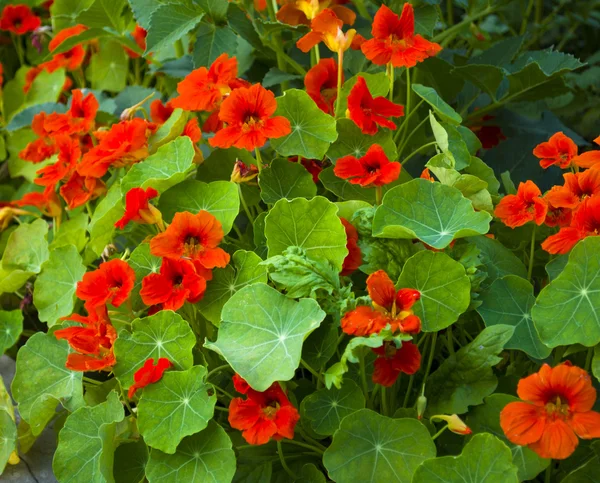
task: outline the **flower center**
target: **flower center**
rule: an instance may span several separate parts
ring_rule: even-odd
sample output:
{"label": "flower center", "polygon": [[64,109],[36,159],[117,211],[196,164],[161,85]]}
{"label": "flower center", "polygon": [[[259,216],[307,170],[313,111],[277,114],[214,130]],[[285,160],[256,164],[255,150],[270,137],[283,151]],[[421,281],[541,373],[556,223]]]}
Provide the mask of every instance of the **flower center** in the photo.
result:
{"label": "flower center", "polygon": [[263,408],[263,412],[268,419],[273,419],[280,408],[279,402],[273,401]]}
{"label": "flower center", "polygon": [[173,284],[176,288],[180,287],[183,281],[183,276],[179,275],[177,275],[173,280]]}
{"label": "flower center", "polygon": [[192,257],[203,250],[203,246],[202,241],[198,236],[189,235],[185,238],[184,245],[184,253],[188,256]]}
{"label": "flower center", "polygon": [[549,401],[545,406],[546,411],[548,415],[553,418],[558,418],[563,419],[569,416],[569,406],[561,400],[560,396],[558,396],[553,400]]}

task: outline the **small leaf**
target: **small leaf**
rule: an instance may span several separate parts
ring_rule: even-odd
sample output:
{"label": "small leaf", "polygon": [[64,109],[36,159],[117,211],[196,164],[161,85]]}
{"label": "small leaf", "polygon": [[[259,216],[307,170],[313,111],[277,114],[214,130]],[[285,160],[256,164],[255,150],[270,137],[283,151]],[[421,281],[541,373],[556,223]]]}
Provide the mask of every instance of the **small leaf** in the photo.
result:
{"label": "small leaf", "polygon": [[418,84],[413,84],[412,89],[416,94],[430,105],[440,117],[443,120],[456,125],[461,124],[462,118],[452,107],[445,102],[433,88]]}
{"label": "small leaf", "polygon": [[600,279],[597,275],[600,270],[600,237],[588,237],[577,244],[570,253],[568,262],[561,274],[541,291],[532,310],[533,319],[541,340],[544,344],[551,348],[561,345],[569,345],[579,343],[587,347],[592,347],[600,343]]}
{"label": "small leaf", "polygon": [[188,211],[195,214],[202,210],[206,210],[218,219],[222,225],[224,234],[228,234],[238,213],[240,204],[238,186],[228,181],[216,181],[209,184],[194,180],[186,180],[168,190],[161,195],[159,206],[165,220],[170,222],[176,212]]}
{"label": "small leaf", "polygon": [[186,174],[193,164],[194,150],[190,137],[182,136],[160,147],[157,152],[139,163],[134,164],[121,181],[121,191],[124,196],[131,189],[137,187],[145,188],[151,187],[162,193],[185,180]]}
{"label": "small leaf", "polygon": [[19,225],[10,235],[2,257],[2,268],[5,270],[13,270],[17,269],[32,272],[36,274],[40,272],[42,264],[48,260],[49,255],[47,238],[48,228],[48,224],[42,219],[37,219],[31,223]]}
{"label": "small leaf", "polygon": [[455,483],[518,483],[517,468],[513,465],[511,452],[505,444],[493,435],[487,434],[478,434],[473,437],[464,448],[460,456],[447,456],[430,459],[421,464],[414,475],[412,483],[430,483],[434,482]]}
{"label": "small leaf", "polygon": [[[202,22],[196,34],[196,42],[193,54],[194,67],[197,68],[204,66],[210,66],[221,54],[226,53],[230,56],[235,56],[238,46],[238,36],[227,26],[219,26],[206,22]],[[227,2],[220,2],[226,6]]]}
{"label": "small leaf", "polygon": [[457,189],[422,179],[416,179],[394,188],[385,194],[382,205],[376,211],[373,224],[373,232],[374,236],[385,238],[418,239],[437,249],[445,248],[455,239],[474,235],[488,233],[491,216],[487,213],[474,211],[472,204]]}
{"label": "small leaf", "polygon": [[467,310],[470,300],[471,283],[462,264],[454,260],[444,253],[438,253],[427,250],[418,252],[406,261],[398,282],[398,288],[410,288],[418,290],[422,296],[413,308],[415,314],[421,318],[423,332],[435,332],[446,328],[458,320],[459,315]]}
{"label": "small leaf", "polygon": [[125,415],[123,407],[116,392],[112,391],[106,402],[93,407],[82,407],[69,416],[59,434],[57,449],[53,459],[53,470],[56,477],[60,482],[86,483],[93,482],[103,483],[113,481],[112,470],[112,463],[115,446],[115,436],[116,424],[124,419]]}
{"label": "small leaf", "polygon": [[527,278],[527,269],[519,258],[514,255],[514,253],[497,240],[483,236],[467,238],[468,242],[475,245],[480,251],[481,260],[488,276],[485,282],[487,286],[491,285],[494,281],[507,275],[515,275],[522,278]]}
{"label": "small leaf", "polygon": [[283,199],[277,202],[266,217],[265,222],[265,235],[267,239],[268,253],[269,257],[281,254],[290,246],[296,246],[304,249],[308,257],[318,261],[328,261],[341,272],[343,261],[348,254],[345,230],[337,215],[338,208],[331,202],[324,197],[318,196],[309,201],[301,198],[290,201]]}
{"label": "small leaf", "polygon": [[163,310],[151,316],[133,320],[131,333],[125,330],[120,331],[114,346],[114,352],[117,362],[112,370],[125,390],[133,383],[133,375],[150,358],[157,360],[162,357],[167,358],[177,369],[182,370],[190,368],[193,363],[192,349],[196,343],[196,338],[189,326],[178,314],[169,310]]}
{"label": "small leaf", "polygon": [[205,347],[214,350],[222,355],[237,373],[241,375],[256,391],[265,391],[273,382],[290,380],[299,365],[303,341],[310,332],[318,327],[325,315],[315,300],[310,299],[292,300],[265,284],[258,283],[245,287],[232,296],[222,309],[223,321],[219,329],[217,341],[205,343]]}
{"label": "small leaf", "polygon": [[373,144],[377,144],[381,146],[389,159],[393,161],[397,160],[397,152],[395,143],[393,141],[391,132],[387,130],[380,130],[374,135],[363,134],[359,127],[351,119],[338,119],[337,126],[338,138],[331,146],[327,152],[327,157],[334,163],[340,158],[349,155],[359,158],[364,156],[368,150]]}
{"label": "small leaf", "polygon": [[277,98],[277,109],[275,115],[285,116],[291,123],[291,133],[286,136],[271,140],[271,145],[276,152],[285,157],[298,155],[308,159],[321,159],[326,153],[331,143],[337,139],[336,124],[333,117],[321,111],[305,91],[294,89],[288,89],[283,96]]}
{"label": "small leaf", "polygon": [[498,355],[512,336],[515,328],[505,325],[495,325],[486,328],[470,343],[444,361],[438,369],[432,373],[428,380],[425,394],[428,399],[427,414],[462,414],[468,411],[469,406],[474,406],[482,403],[484,398],[493,393],[497,386],[497,379],[491,368],[502,360]]}
{"label": "small leaf", "polygon": [[61,317],[70,315],[73,311],[77,284],[82,278],[86,271],[76,247],[71,244],[52,250],[49,260],[43,264],[42,270],[35,283],[33,297],[34,304],[38,311],[39,319],[51,327],[58,322]]}
{"label": "small leaf", "polygon": [[19,403],[19,412],[22,418],[30,424],[33,435],[39,435],[50,420],[54,417],[57,404],[61,402],[64,407],[72,411],[84,405],[82,382],[83,373],[69,370],[65,368],[67,357],[70,351],[68,343],[64,340],[57,340],[52,334],[35,333],[17,353],[16,372],[12,385],[13,398]]}
{"label": "small leaf", "polygon": [[339,427],[342,420],[347,416],[365,407],[365,398],[361,389],[351,380],[347,380],[343,382],[341,389],[333,388],[329,389],[323,388],[311,394],[303,399],[301,407],[301,415],[308,420],[313,431],[320,435],[329,436],[334,434]]}
{"label": "small leaf", "polygon": [[392,419],[378,414],[368,409],[361,409],[344,418],[338,431],[334,434],[332,443],[324,453],[323,462],[330,478],[338,483],[355,483],[358,474],[362,482],[394,482],[403,483],[411,481],[413,475],[423,461],[435,457],[436,449],[427,429],[419,421],[412,419]]}
{"label": "small leaf", "polygon": [[204,483],[208,481],[228,483],[232,481],[236,466],[236,460],[231,441],[225,431],[214,421],[210,421],[207,428],[201,432],[186,438],[181,442],[176,453],[169,455],[157,450],[152,451],[146,468],[146,476],[150,483]]}
{"label": "small leaf", "polygon": [[476,309],[488,327],[499,324],[505,324],[515,327],[515,331],[512,337],[507,343],[505,348],[522,350],[535,359],[544,359],[550,355],[551,350],[542,343],[534,326],[531,316],[531,309],[536,301],[533,292],[533,286],[526,280],[514,275],[508,275],[495,281],[481,296],[481,305]]}
{"label": "small leaf", "polygon": [[4,311],[0,310],[0,356],[17,342],[23,330],[23,315],[21,310]]}
{"label": "small leaf", "polygon": [[194,366],[185,371],[166,371],[161,380],[144,388],[138,406],[138,425],[140,433],[143,437],[145,442],[154,449],[171,454],[175,453],[178,445],[183,438],[196,433],[204,429],[213,415],[216,396],[213,386],[206,383],[207,369],[203,366]]}
{"label": "small leaf", "polygon": [[292,163],[285,159],[277,159],[272,162],[268,168],[263,169],[259,177],[259,185],[261,189],[261,197],[264,202],[273,204],[281,199],[285,199],[289,200],[300,197],[308,199],[313,198],[317,192],[317,188],[310,173],[299,163]]}
{"label": "small leaf", "polygon": [[51,251],[64,246],[75,245],[77,252],[81,252],[85,247],[88,240],[87,231],[89,219],[87,213],[82,212],[61,223],[61,224],[49,247]]}
{"label": "small leaf", "polygon": [[201,10],[185,3],[181,2],[176,4],[167,4],[159,6],[151,15],[149,22],[148,30],[146,52],[154,52],[166,47],[171,46],[199,24],[204,14]]}
{"label": "small leaf", "polygon": [[222,269],[217,268],[213,272],[213,279],[208,282],[206,291],[203,298],[198,302],[197,307],[201,314],[214,324],[220,326],[222,308],[231,297],[245,286],[260,282],[267,283],[267,269],[261,265],[262,259],[253,252],[241,250],[238,250],[232,255],[233,263]]}

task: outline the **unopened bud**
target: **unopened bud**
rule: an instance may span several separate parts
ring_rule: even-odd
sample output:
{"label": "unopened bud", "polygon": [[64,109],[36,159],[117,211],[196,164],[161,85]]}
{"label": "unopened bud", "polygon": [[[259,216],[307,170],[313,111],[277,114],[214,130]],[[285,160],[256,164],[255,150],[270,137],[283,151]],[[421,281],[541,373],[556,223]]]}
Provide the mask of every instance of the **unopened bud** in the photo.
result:
{"label": "unopened bud", "polygon": [[258,167],[255,165],[247,165],[241,161],[237,160],[234,167],[230,180],[231,182],[239,184],[248,182],[252,180],[258,176]]}
{"label": "unopened bud", "polygon": [[436,415],[431,417],[431,421],[436,420],[442,420],[447,422],[449,430],[454,433],[462,435],[467,435],[472,434],[472,430],[455,414],[449,416],[447,415]]}
{"label": "unopened bud", "polygon": [[422,417],[426,409],[427,403],[427,399],[424,395],[420,395],[417,399],[417,405],[416,403],[417,411],[417,417],[419,420],[423,418]]}

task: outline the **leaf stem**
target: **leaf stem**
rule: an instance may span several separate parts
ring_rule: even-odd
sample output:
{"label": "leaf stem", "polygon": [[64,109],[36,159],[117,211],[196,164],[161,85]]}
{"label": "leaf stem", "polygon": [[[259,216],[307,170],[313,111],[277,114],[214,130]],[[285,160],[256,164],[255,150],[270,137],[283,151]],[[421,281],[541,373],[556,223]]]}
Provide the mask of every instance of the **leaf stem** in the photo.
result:
{"label": "leaf stem", "polygon": [[381,400],[381,409],[382,415],[387,416],[389,415],[389,410],[387,402],[387,394],[386,387],[382,385],[380,398]]}
{"label": "leaf stem", "polygon": [[262,159],[259,148],[257,148],[259,147],[255,148],[255,154],[256,158],[257,166],[259,173],[260,174],[263,168],[262,163]]}
{"label": "leaf stem", "polygon": [[252,215],[243,195],[242,189],[241,185],[238,185],[238,189],[239,193],[240,201],[246,215],[251,223],[254,224],[255,220],[255,219]]}
{"label": "leaf stem", "polygon": [[121,394],[123,398],[123,402],[127,408],[131,415],[137,418],[137,414],[135,413],[130,405],[127,397],[121,384],[119,382],[119,386]]}
{"label": "leaf stem", "polygon": [[545,473],[545,477],[544,482],[547,483],[551,483],[552,479],[552,461],[551,459],[550,463],[547,468]]}
{"label": "leaf stem", "polygon": [[535,249],[536,231],[537,226],[534,222],[532,233],[530,249],[529,261],[528,268],[528,281],[531,281],[534,262]]}
{"label": "leaf stem", "polygon": [[307,443],[309,443],[318,448],[322,451],[325,451],[327,448],[323,445],[317,441],[306,434],[304,430],[300,427],[298,427],[297,430],[298,432]]}
{"label": "leaf stem", "polygon": [[589,347],[591,348],[588,348],[585,365],[584,367],[587,372],[589,372],[590,371],[594,353],[594,347]]}
{"label": "leaf stem", "polygon": [[315,446],[297,441],[296,440],[283,439],[277,443],[285,443],[294,445],[308,449],[322,455],[324,451]]}
{"label": "leaf stem", "polygon": [[432,440],[434,440],[438,438],[448,427],[448,425],[444,425],[432,438]]}
{"label": "leaf stem", "polygon": [[207,380],[214,374],[223,370],[224,369],[228,369],[231,367],[227,364],[226,364],[219,366],[207,373]]}
{"label": "leaf stem", "polygon": [[451,325],[446,329],[447,341],[447,345],[450,355],[454,355],[455,351],[454,352],[454,347],[452,329],[452,325]]}
{"label": "leaf stem", "polygon": [[368,386],[366,376],[366,370],[364,358],[364,354],[362,352],[359,358],[359,367],[362,387],[364,395],[366,400],[368,400]]}
{"label": "leaf stem", "polygon": [[[387,71],[389,79],[389,100],[393,102],[394,88],[394,67],[390,61],[387,65]],[[408,73],[408,68],[407,71]]]}
{"label": "leaf stem", "polygon": [[382,202],[383,193],[382,188],[382,186],[376,186],[376,199],[375,204],[379,206]]}
{"label": "leaf stem", "polygon": [[434,332],[432,336],[432,339],[430,347],[430,351],[427,366],[422,385],[422,388],[424,388],[431,369],[435,353],[437,338],[438,333]]}
{"label": "leaf stem", "polygon": [[284,456],[282,448],[281,441],[277,441],[277,447],[279,458],[283,468],[288,474],[292,479],[296,479],[294,474],[288,466],[285,460],[285,456]]}
{"label": "leaf stem", "polygon": [[398,158],[400,159],[402,152],[403,154],[404,149],[408,144],[408,143],[412,137],[423,125],[429,121],[429,117],[427,116],[422,120],[421,120],[417,126],[412,130],[408,136],[403,136],[401,143],[399,144],[398,153]]}
{"label": "leaf stem", "polygon": [[489,7],[474,15],[466,17],[465,19],[442,32],[433,38],[432,41],[438,43],[449,38],[457,33],[464,27],[470,24],[474,21],[480,18],[490,14],[501,8],[500,6],[492,6],[494,7]]}
{"label": "leaf stem", "polygon": [[313,47],[313,50],[315,63],[314,65],[318,64],[320,61],[320,53],[318,44]]}
{"label": "leaf stem", "polygon": [[405,408],[407,407],[412,388],[414,381],[414,374],[410,376],[408,386],[405,395],[402,407]]}
{"label": "leaf stem", "polygon": [[[337,93],[336,100],[335,113],[337,113],[341,99],[342,80],[343,76],[343,63],[344,53],[341,49],[338,52],[338,61],[337,84]],[[342,115],[343,118],[343,112]]]}
{"label": "leaf stem", "polygon": [[322,383],[324,384],[324,382],[323,377],[308,364],[302,359],[301,360],[301,365],[306,369]]}
{"label": "leaf stem", "polygon": [[85,376],[82,377],[84,378],[82,378],[84,382],[95,385],[101,385],[102,383],[102,382],[89,378]]}
{"label": "leaf stem", "polygon": [[436,141],[432,141],[421,146],[414,151],[405,158],[400,164],[405,165],[407,162],[409,160],[417,154],[423,149],[430,146],[437,144]]}

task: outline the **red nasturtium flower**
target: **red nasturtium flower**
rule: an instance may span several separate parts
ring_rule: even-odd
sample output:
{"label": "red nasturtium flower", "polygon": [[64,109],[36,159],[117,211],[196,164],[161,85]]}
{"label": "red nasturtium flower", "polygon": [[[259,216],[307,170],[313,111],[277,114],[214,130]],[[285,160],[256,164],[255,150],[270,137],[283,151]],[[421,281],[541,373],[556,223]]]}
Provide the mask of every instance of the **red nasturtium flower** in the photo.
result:
{"label": "red nasturtium flower", "polygon": [[268,443],[271,439],[280,440],[284,438],[293,439],[295,426],[300,417],[298,411],[291,403],[278,382],[274,382],[266,391],[260,392],[253,389],[237,374],[233,378],[234,386],[239,393],[247,395],[247,399],[237,398],[232,399],[229,408],[229,422],[232,428],[241,430],[244,438],[249,444],[260,445]]}
{"label": "red nasturtium flower", "polygon": [[533,151],[534,156],[540,158],[540,167],[547,168],[553,165],[556,165],[563,169],[569,168],[574,157],[577,156],[578,149],[576,144],[567,136],[562,131],[552,135],[548,142],[539,143]]}
{"label": "red nasturtium flower", "polygon": [[421,323],[419,317],[415,315],[411,309],[414,304],[420,297],[420,292],[414,289],[404,288],[397,291],[388,275],[382,269],[370,275],[367,279],[367,289],[372,301],[372,307],[366,306],[360,306],[344,315],[341,321],[342,330],[346,333],[352,335],[363,336],[378,333],[389,324],[392,331],[399,331],[403,333],[420,333]]}
{"label": "red nasturtium flower", "polygon": [[346,24],[353,25],[357,15],[351,10],[341,5],[348,2],[344,0],[287,0],[280,8],[277,13],[277,18],[280,22],[292,25],[310,25],[310,21],[318,15],[323,10],[327,8],[333,11],[339,19],[340,19]]}
{"label": "red nasturtium flower", "polygon": [[596,236],[600,235],[600,197],[592,197],[584,200],[572,216],[572,220],[570,226],[561,228],[558,233],[547,238],[542,244],[542,249],[552,254],[566,254],[581,240],[589,236]]}
{"label": "red nasturtium flower", "polygon": [[336,16],[336,14],[330,9],[325,9],[311,20],[311,31],[297,41],[296,45],[302,52],[308,52],[315,46],[322,42],[333,52],[339,53],[345,51],[351,47],[353,39],[356,33],[355,29],[350,29],[344,34],[341,28],[344,22]]}
{"label": "red nasturtium flower", "polygon": [[130,399],[134,396],[136,391],[149,385],[157,382],[162,378],[165,371],[174,365],[166,358],[158,358],[156,365],[154,365],[154,359],[151,358],[145,361],[144,365],[134,373],[134,382],[130,387],[128,391],[128,398]]}
{"label": "red nasturtium flower", "polygon": [[384,342],[384,346],[377,348],[371,350],[378,356],[374,363],[374,371],[372,377],[373,382],[389,388],[394,384],[401,373],[412,375],[419,369],[421,362],[421,355],[417,346],[413,343],[409,341],[403,341],[401,347],[397,348],[394,342]]}
{"label": "red nasturtium flower", "polygon": [[178,97],[171,100],[170,103],[172,107],[179,108],[190,111],[212,111],[217,108],[225,96],[229,94],[232,89],[230,84],[236,80],[238,71],[237,61],[235,57],[230,58],[224,53],[217,58],[208,69],[205,67],[201,67],[193,71],[184,78],[177,86]]}
{"label": "red nasturtium flower", "polygon": [[553,206],[546,196],[544,198],[548,205],[548,209],[544,223],[546,226],[553,227],[557,226],[562,227],[569,226],[572,220],[573,210],[569,208],[557,207]]}
{"label": "red nasturtium flower", "polygon": [[100,178],[80,176],[75,170],[67,182],[60,187],[60,194],[67,204],[68,208],[71,210],[83,205],[89,201],[97,198],[101,195],[106,192],[106,185]]}
{"label": "red nasturtium flower", "polygon": [[17,35],[21,35],[33,31],[41,26],[41,19],[33,13],[29,6],[20,4],[22,5],[6,5],[4,8],[0,17],[0,29],[3,30],[9,31]]}
{"label": "red nasturtium flower", "polygon": [[94,95],[90,92],[84,97],[81,90],[76,89],[72,91],[71,105],[69,110],[65,114],[53,113],[44,118],[43,126],[45,131],[54,135],[61,134],[69,135],[86,133],[93,128],[97,111],[100,106]]}
{"label": "red nasturtium flower", "polygon": [[373,135],[377,133],[378,126],[382,126],[391,129],[396,129],[396,124],[387,118],[392,117],[399,117],[404,115],[404,106],[394,103],[382,96],[373,98],[363,77],[359,76],[348,97],[348,116],[361,130],[365,134]]}
{"label": "red nasturtium flower", "polygon": [[81,156],[81,151],[78,140],[65,135],[58,135],[55,139],[56,145],[58,149],[58,158],[56,162],[41,169],[36,172],[39,177],[34,180],[35,183],[42,186],[54,186],[72,173]]}
{"label": "red nasturtium flower", "polygon": [[337,96],[337,79],[338,65],[332,57],[325,59],[321,59],[318,64],[311,68],[307,73],[304,79],[304,82],[307,94],[312,98],[320,109],[324,112],[330,114],[334,113],[334,107]]}
{"label": "red nasturtium flower", "polygon": [[334,168],[334,173],[337,177],[348,180],[351,184],[358,184],[363,187],[378,186],[382,186],[390,183],[398,179],[401,169],[401,164],[397,162],[391,162],[387,157],[382,147],[377,144],[373,144],[368,150],[364,156],[359,159],[351,155],[345,156],[337,160],[336,164]]}
{"label": "red nasturtium flower", "polygon": [[517,395],[525,402],[514,402],[507,404],[500,414],[500,422],[505,435],[512,443],[527,446],[543,458],[564,459],[570,456],[578,445],[578,438],[589,439],[600,437],[600,413],[591,410],[596,400],[596,391],[593,387],[590,376],[586,371],[567,362],[552,368],[546,364],[536,373],[520,380],[517,389]]}
{"label": "red nasturtium flower", "polygon": [[512,228],[519,227],[533,220],[538,225],[543,224],[547,214],[548,206],[542,196],[540,189],[530,179],[524,183],[520,183],[518,189],[517,194],[504,196],[496,207],[494,214],[506,225]]}
{"label": "red nasturtium flower", "polygon": [[429,169],[425,167],[420,176],[421,179],[425,179],[431,182],[435,182],[435,180],[431,174]]}
{"label": "red nasturtium flower", "polygon": [[414,10],[411,4],[405,2],[401,16],[396,15],[393,11],[384,5],[380,7],[374,18],[372,29],[373,39],[368,40],[362,44],[361,48],[366,57],[375,64],[382,65],[390,63],[395,67],[414,67],[418,62],[422,62],[429,57],[437,55],[442,49],[440,45],[426,40],[420,35],[414,33]]}
{"label": "red nasturtium flower", "polygon": [[[142,51],[146,51],[146,43],[147,31],[138,25],[137,24],[131,34],[133,39],[136,44]],[[124,50],[129,57],[134,59],[140,57],[140,55],[130,49],[126,48]]]}
{"label": "red nasturtium flower", "polygon": [[357,269],[359,268],[362,263],[362,257],[360,249],[357,243],[358,241],[358,232],[354,226],[344,218],[340,218],[341,221],[345,229],[347,240],[346,248],[348,249],[348,253],[343,262],[341,274],[343,276],[347,276],[353,273]]}
{"label": "red nasturtium flower", "polygon": [[208,141],[212,147],[228,148],[232,146],[250,151],[261,147],[270,139],[279,138],[290,133],[291,129],[289,120],[282,116],[273,116],[277,106],[274,94],[259,84],[255,84],[247,88],[242,87],[234,90],[222,103],[219,113],[219,118],[228,125],[219,131]]}
{"label": "red nasturtium flower", "polygon": [[122,229],[131,221],[140,224],[155,224],[162,225],[162,216],[160,211],[149,202],[149,200],[156,198],[159,192],[153,188],[149,187],[144,190],[143,188],[133,188],[128,191],[125,198],[125,212],[122,218],[115,223],[115,227]]}
{"label": "red nasturtium flower", "polygon": [[224,235],[221,224],[213,215],[206,211],[202,210],[195,215],[189,212],[179,212],[175,214],[172,222],[164,232],[155,236],[150,243],[151,252],[154,256],[175,258],[184,257],[198,263],[203,267],[210,270],[216,267],[223,268],[229,263],[230,255],[218,246]]}
{"label": "red nasturtium flower", "polygon": [[116,307],[118,307],[127,300],[135,282],[135,272],[125,261],[118,259],[114,259],[107,262],[101,263],[98,269],[84,274],[83,278],[77,285],[76,294],[78,298],[85,301],[87,306],[92,308],[109,303]]}
{"label": "red nasturtium flower", "polygon": [[565,182],[563,186],[554,186],[545,196],[545,200],[554,207],[574,209],[586,198],[600,195],[600,170],[596,169],[591,169],[583,172],[575,173],[565,173],[563,176]]}
{"label": "red nasturtium flower", "polygon": [[172,105],[171,101],[167,101],[164,105],[160,99],[156,99],[150,103],[150,116],[152,121],[157,124],[163,124],[169,119],[175,108]]}
{"label": "red nasturtium flower", "polygon": [[45,216],[52,217],[59,217],[62,212],[62,208],[61,203],[55,191],[54,186],[47,186],[43,192],[31,192],[24,195],[21,199],[14,202],[15,205],[20,207],[27,206],[33,206],[39,209]]}
{"label": "red nasturtium flower", "polygon": [[175,311],[182,307],[186,301],[193,303],[198,302],[202,297],[206,289],[206,280],[196,272],[195,266],[191,261],[183,259],[175,259],[165,257],[162,261],[160,272],[147,275],[142,281],[142,287],[140,295],[144,304],[149,306],[161,304],[163,309]]}
{"label": "red nasturtium flower", "polygon": [[73,327],[57,330],[54,334],[57,339],[66,339],[69,344],[77,353],[72,353],[67,356],[66,368],[76,371],[97,371],[111,367],[116,363],[113,351],[113,344],[117,337],[117,334],[109,319],[106,306],[102,305],[93,308],[86,303],[87,316],[73,314],[62,319],[77,322],[84,325],[84,327]]}
{"label": "red nasturtium flower", "polygon": [[[81,67],[85,57],[85,48],[81,45],[77,45],[65,52],[55,54],[51,60],[39,65],[41,68],[49,72],[53,72],[59,68],[63,67],[70,71],[74,71]],[[50,41],[48,47],[51,52],[55,51],[63,42],[69,38],[80,34],[89,28],[84,25],[79,24],[62,30]]]}

